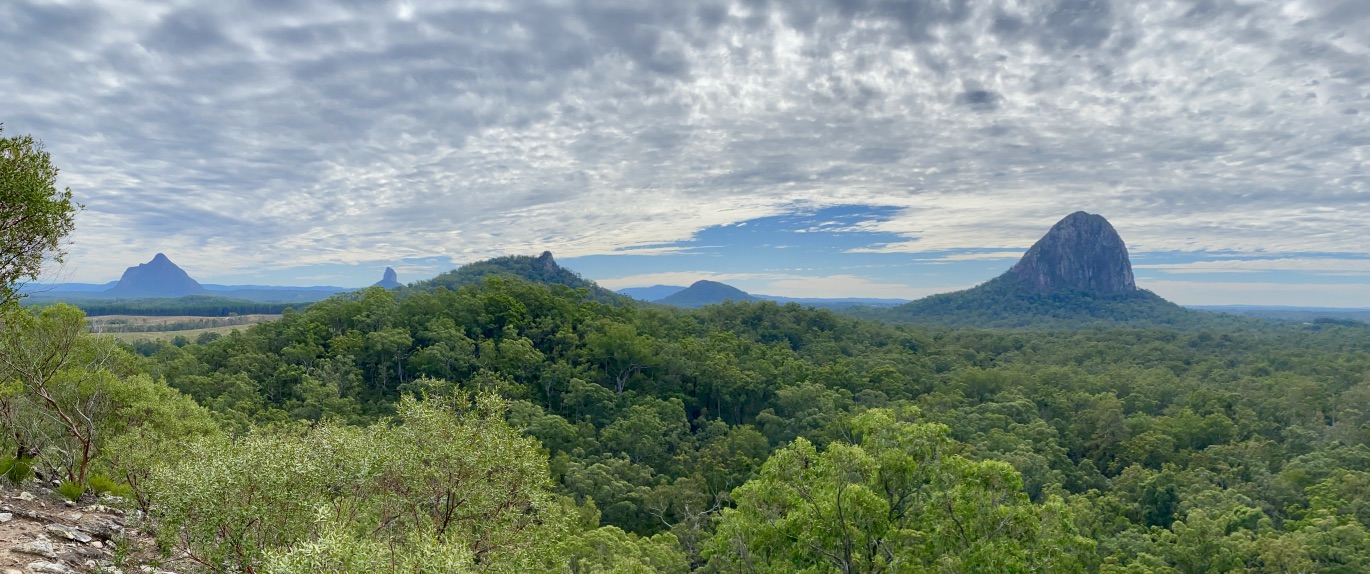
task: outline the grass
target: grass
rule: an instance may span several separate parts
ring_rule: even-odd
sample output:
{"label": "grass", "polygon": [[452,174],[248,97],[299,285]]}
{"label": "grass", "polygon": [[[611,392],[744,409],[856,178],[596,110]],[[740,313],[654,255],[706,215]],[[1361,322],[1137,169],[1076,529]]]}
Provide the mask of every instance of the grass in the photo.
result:
{"label": "grass", "polygon": [[158,316],[113,315],[109,316],[88,317],[88,323],[92,331],[111,335],[121,341],[131,343],[138,340],[170,340],[178,336],[184,336],[193,341],[203,333],[216,333],[226,335],[235,330],[244,329],[254,324],[279,319],[281,315],[275,314],[258,314],[226,317]]}

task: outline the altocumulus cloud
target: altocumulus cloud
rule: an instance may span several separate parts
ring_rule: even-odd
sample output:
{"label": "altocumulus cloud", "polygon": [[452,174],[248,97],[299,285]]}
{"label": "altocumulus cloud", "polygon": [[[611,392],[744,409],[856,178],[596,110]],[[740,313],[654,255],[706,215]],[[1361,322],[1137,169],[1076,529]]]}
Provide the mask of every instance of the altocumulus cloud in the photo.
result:
{"label": "altocumulus cloud", "polygon": [[132,0],[7,1],[0,7],[0,119],[9,131],[42,137],[84,204],[73,249],[80,279],[104,279],[161,249],[203,278],[253,268],[384,261],[431,256],[462,260],[551,249],[564,256],[592,255],[680,241],[707,227],[829,205],[880,205],[899,210],[872,229],[904,238],[869,249],[896,252],[1023,249],[1058,217],[1078,208],[1105,214],[1127,233],[1133,251],[1364,254],[1370,223],[1370,4],[1362,0],[1240,2],[1233,0],[886,0],[319,2],[297,0],[173,3]]}

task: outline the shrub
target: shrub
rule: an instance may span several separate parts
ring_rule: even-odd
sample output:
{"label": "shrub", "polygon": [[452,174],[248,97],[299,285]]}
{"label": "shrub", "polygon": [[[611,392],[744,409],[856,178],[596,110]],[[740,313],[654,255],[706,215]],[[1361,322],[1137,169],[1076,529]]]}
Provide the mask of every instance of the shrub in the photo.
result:
{"label": "shrub", "polygon": [[64,481],[58,486],[58,491],[63,497],[73,501],[79,500],[86,490],[85,486],[73,481]]}
{"label": "shrub", "polygon": [[107,494],[127,499],[134,498],[134,490],[126,484],[122,484],[102,474],[95,474],[88,478],[87,485],[90,492],[96,496]]}
{"label": "shrub", "polygon": [[33,476],[32,459],[27,457],[16,458],[14,457],[6,457],[0,460],[0,473],[13,484],[18,486]]}
{"label": "shrub", "polygon": [[146,484],[161,543],[182,551],[212,572],[284,572],[461,571],[478,569],[485,572],[548,571],[560,563],[559,548],[570,521],[569,510],[551,490],[548,465],[537,443],[504,423],[501,403],[495,397],[457,397],[424,401],[408,398],[401,400],[398,419],[361,428],[325,423],[313,428],[299,426],[260,431],[235,440],[212,436],[194,443],[176,462],[154,469]]}

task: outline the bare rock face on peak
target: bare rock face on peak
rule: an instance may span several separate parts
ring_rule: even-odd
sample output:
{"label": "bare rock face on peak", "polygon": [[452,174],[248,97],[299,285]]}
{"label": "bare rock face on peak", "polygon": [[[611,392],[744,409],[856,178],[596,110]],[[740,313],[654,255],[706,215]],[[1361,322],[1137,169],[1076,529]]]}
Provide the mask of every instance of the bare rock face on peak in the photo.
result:
{"label": "bare rock face on peak", "polygon": [[544,251],[536,260],[542,271],[546,273],[551,273],[556,272],[559,268],[550,251]]}
{"label": "bare rock face on peak", "polygon": [[1122,240],[1114,229],[1102,216],[1077,211],[1059,221],[1010,269],[1001,275],[971,289],[934,295],[893,308],[883,319],[917,323],[992,328],[1069,328],[1118,323],[1177,326],[1203,324],[1199,312],[1185,309],[1135,285],[1128,253]]}
{"label": "bare rock face on peak", "polygon": [[1042,293],[1071,290],[1103,294],[1119,293],[1136,291],[1130,260],[1124,242],[1109,222],[1102,216],[1079,211],[1069,215],[1057,223],[1008,271],[1008,275],[1016,277],[1023,285]]}
{"label": "bare rock face on peak", "polygon": [[117,284],[103,293],[115,297],[147,298],[177,297],[206,294],[207,290],[163,254],[159,252],[151,261],[127,269]]}
{"label": "bare rock face on peak", "polygon": [[400,287],[401,285],[397,278],[397,274],[391,267],[387,267],[384,272],[383,277],[380,281],[374,284],[373,286],[382,287],[388,289],[392,289]]}

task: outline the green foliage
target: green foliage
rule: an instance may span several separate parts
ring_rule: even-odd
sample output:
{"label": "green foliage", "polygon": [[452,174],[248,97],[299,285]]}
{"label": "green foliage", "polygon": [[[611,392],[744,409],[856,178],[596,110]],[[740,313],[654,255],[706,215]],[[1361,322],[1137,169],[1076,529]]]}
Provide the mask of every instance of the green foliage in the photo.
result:
{"label": "green foliage", "polygon": [[1042,506],[1032,505],[1023,493],[1021,476],[1006,463],[991,461],[974,462],[950,452],[956,446],[946,438],[950,430],[941,425],[901,422],[889,411],[872,410],[856,418],[852,425],[860,444],[832,443],[821,453],[802,437],[767,461],[758,477],[733,492],[738,507],[725,510],[709,551],[710,565],[726,572],[794,572],[803,571],[868,572],[937,570],[955,572],[1083,572],[1093,545],[1074,531],[1070,515],[1061,500],[1055,497]]}
{"label": "green foliage", "polygon": [[311,428],[263,429],[236,440],[211,438],[194,443],[182,461],[155,469],[148,483],[162,543],[183,550],[208,571],[305,571],[362,572],[384,564],[382,571],[465,571],[509,572],[554,565],[570,518],[562,502],[550,492],[546,463],[533,442],[501,422],[502,405],[488,394],[472,401],[462,394],[447,399],[401,400],[396,421],[383,421],[364,428],[326,424]]}
{"label": "green foliage", "polygon": [[607,290],[569,270],[556,265],[550,252],[544,252],[540,257],[520,256],[506,256],[467,264],[428,280],[417,282],[402,290],[409,291],[423,291],[439,289],[456,290],[466,286],[478,285],[492,278],[504,278],[556,286],[563,286],[586,292],[591,299],[602,303],[615,304],[629,303],[630,299]]}
{"label": "green foliage", "polygon": [[87,478],[87,485],[89,492],[97,496],[108,494],[126,499],[135,497],[136,493],[129,485],[120,483],[103,474],[94,474]]}
{"label": "green foliage", "polygon": [[[600,304],[588,292],[500,277],[450,290],[366,291],[335,298],[202,345],[160,347],[149,364],[152,373],[201,402],[234,432],[299,420],[332,428],[343,422],[362,425],[392,417],[401,397],[409,392],[445,396],[482,389],[510,400],[507,422],[541,443],[556,492],[572,499],[586,520],[580,534],[611,525],[633,541],[669,534],[692,568],[707,569],[725,564],[705,557],[727,512],[741,512],[767,468],[804,442],[833,468],[852,469],[850,484],[862,483],[883,459],[856,422],[882,408],[904,425],[916,410],[921,425],[944,425],[939,479],[927,484],[953,503],[923,511],[925,532],[943,535],[987,499],[1011,535],[964,551],[930,534],[920,544],[939,542],[950,567],[1043,563],[1040,541],[1063,536],[1059,548],[1080,548],[1071,531],[1095,544],[1097,551],[1067,553],[1086,571],[1169,571],[1281,562],[1355,571],[1357,530],[1367,524],[1359,473],[1370,467],[1370,331],[1356,325],[1308,325],[1213,321],[1173,328],[1096,328],[1024,332],[880,325],[795,305],[732,303],[690,311]],[[835,471],[809,470],[808,478],[835,484]],[[1340,555],[1328,549],[1334,535],[1353,550]],[[1034,520],[1047,525],[1037,540],[1025,534]],[[1184,557],[1200,550],[1213,561],[1205,564]],[[300,528],[327,532],[311,517]],[[855,500],[877,509],[880,496]]]}
{"label": "green foliage", "polygon": [[1256,322],[1185,309],[1145,290],[1104,294],[1082,291],[1066,291],[1043,293],[1021,286],[1015,276],[1003,275],[971,289],[931,296],[891,308],[852,308],[850,314],[883,320],[920,324],[986,328],[1084,328],[1126,324],[1130,327],[1157,326],[1188,328],[1229,324],[1256,324]]}
{"label": "green foliage", "polygon": [[61,240],[74,229],[74,215],[82,207],[71,200],[71,189],[58,190],[56,186],[58,171],[42,144],[29,135],[0,137],[0,306],[9,308],[18,297],[17,288],[39,276],[46,258],[60,263],[64,254],[61,248]]}
{"label": "green foliage", "polygon": [[12,484],[16,486],[20,486],[26,481],[34,476],[34,472],[32,466],[32,459],[29,457],[4,457],[0,462],[0,474]]}
{"label": "green foliage", "polygon": [[66,499],[74,501],[79,500],[86,491],[86,487],[80,483],[72,481],[62,481],[57,488],[58,493],[62,495]]}
{"label": "green foliage", "polygon": [[569,568],[571,574],[634,574],[638,573],[685,574],[690,571],[689,561],[679,547],[679,543],[675,536],[669,533],[661,533],[651,537],[642,537],[631,534],[612,526],[585,531],[567,543]]}
{"label": "green foliage", "polygon": [[[10,314],[0,341],[0,376],[11,383],[0,388],[0,428],[18,452],[33,452],[52,474],[64,475],[67,481],[85,486],[90,467],[103,465],[122,474],[131,468],[129,460],[142,459],[145,467],[174,454],[173,441],[147,439],[190,438],[218,431],[209,413],[163,383],[139,372],[137,359],[111,339],[84,333],[84,315],[76,308],[60,304],[33,312],[23,311]],[[136,492],[137,479],[131,476],[127,480]]]}
{"label": "green foliage", "polygon": [[393,541],[359,534],[338,521],[328,509],[322,509],[316,519],[315,532],[312,537],[287,548],[270,548],[264,554],[262,571],[269,574],[350,574],[439,572],[456,574],[480,571],[467,547],[459,544],[452,544],[433,537],[414,537],[397,547]]}

